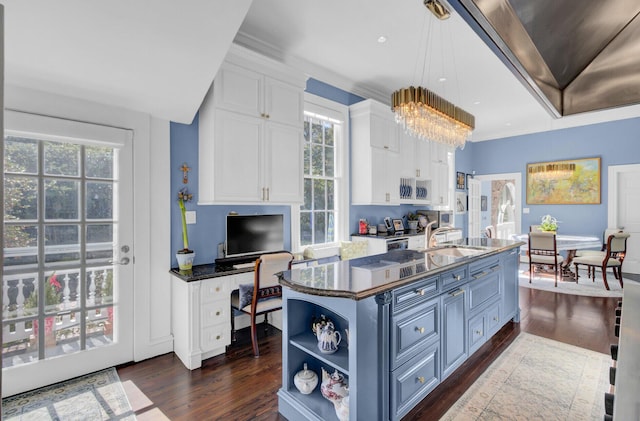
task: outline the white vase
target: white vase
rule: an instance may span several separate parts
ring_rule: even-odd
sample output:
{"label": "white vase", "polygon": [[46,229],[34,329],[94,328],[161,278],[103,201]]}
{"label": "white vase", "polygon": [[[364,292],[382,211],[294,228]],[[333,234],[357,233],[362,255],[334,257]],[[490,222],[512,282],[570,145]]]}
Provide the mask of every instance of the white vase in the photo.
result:
{"label": "white vase", "polygon": [[190,253],[176,253],[176,257],[178,262],[178,266],[179,270],[183,271],[186,270],[190,270],[192,269],[193,261],[195,256],[195,252],[191,251]]}

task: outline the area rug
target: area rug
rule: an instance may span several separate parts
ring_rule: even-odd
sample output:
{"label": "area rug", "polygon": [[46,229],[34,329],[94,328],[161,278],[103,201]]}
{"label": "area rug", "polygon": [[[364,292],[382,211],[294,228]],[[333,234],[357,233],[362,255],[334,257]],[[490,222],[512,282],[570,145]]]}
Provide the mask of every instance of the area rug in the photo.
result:
{"label": "area rug", "polygon": [[2,420],[40,421],[121,420],[137,420],[132,410],[115,368],[108,369],[7,398],[2,400]]}
{"label": "area rug", "polygon": [[532,278],[532,282],[529,284],[529,268],[528,264],[521,264],[519,270],[519,285],[523,287],[560,293],[598,297],[622,297],[623,291],[618,281],[611,272],[607,272],[607,281],[611,290],[606,290],[602,279],[602,275],[600,271],[596,271],[595,282],[588,278],[586,268],[581,268],[579,282],[563,280],[558,276],[558,285],[556,288],[553,274],[536,272]]}
{"label": "area rug", "polygon": [[604,415],[604,393],[609,391],[608,370],[611,363],[610,356],[526,333],[521,333],[514,341],[449,410],[440,420],[449,421],[494,420],[602,420]]}

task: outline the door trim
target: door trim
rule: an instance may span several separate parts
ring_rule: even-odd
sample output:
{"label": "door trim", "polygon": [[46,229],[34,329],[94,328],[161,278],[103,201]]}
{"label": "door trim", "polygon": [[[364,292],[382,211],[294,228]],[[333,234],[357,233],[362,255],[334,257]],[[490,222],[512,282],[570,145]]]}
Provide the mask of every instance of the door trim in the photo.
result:
{"label": "door trim", "polygon": [[618,227],[617,215],[618,195],[617,183],[618,175],[623,172],[632,171],[640,172],[640,164],[629,164],[625,165],[612,165],[608,166],[608,181],[607,214],[607,227]]}
{"label": "door trim", "polygon": [[516,188],[515,203],[515,233],[518,234],[522,233],[522,197],[523,193],[522,184],[522,173],[519,172],[515,173],[501,173],[493,174],[475,175],[474,178],[483,181],[503,180],[508,179],[514,179]]}

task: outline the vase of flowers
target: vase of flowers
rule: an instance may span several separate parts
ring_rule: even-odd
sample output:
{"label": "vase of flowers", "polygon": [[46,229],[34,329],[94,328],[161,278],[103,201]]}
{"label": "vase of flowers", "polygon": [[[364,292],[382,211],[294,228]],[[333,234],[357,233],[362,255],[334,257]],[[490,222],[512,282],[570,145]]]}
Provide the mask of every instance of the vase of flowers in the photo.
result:
{"label": "vase of flowers", "polygon": [[558,227],[558,223],[557,219],[548,214],[542,217],[541,222],[540,228],[542,231],[551,232],[556,232]]}
{"label": "vase of flowers", "polygon": [[176,253],[176,257],[178,262],[178,266],[180,271],[188,271],[192,269],[193,261],[195,256],[195,252],[189,248],[187,228],[186,219],[186,209],[184,203],[185,198],[186,200],[185,194],[181,193],[178,200],[180,208],[182,228],[183,248]]}

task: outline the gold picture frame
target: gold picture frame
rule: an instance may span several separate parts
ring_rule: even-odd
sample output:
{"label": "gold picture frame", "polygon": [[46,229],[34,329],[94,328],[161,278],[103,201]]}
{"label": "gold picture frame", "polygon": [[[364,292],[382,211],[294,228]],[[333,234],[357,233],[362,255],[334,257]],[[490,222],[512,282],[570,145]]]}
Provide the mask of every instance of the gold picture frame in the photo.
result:
{"label": "gold picture frame", "polygon": [[526,200],[528,204],[601,204],[601,157],[531,163],[527,164]]}

